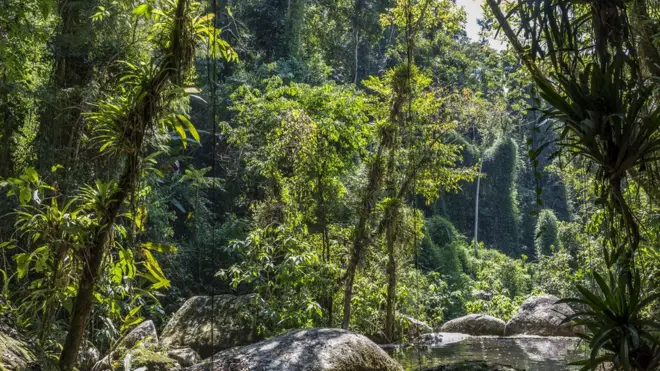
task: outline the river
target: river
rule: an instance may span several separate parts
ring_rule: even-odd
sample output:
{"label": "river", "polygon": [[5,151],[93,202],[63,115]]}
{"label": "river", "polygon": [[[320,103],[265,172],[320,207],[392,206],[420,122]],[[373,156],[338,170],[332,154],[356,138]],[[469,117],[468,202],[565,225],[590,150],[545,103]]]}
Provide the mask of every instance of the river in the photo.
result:
{"label": "river", "polygon": [[475,337],[459,334],[452,334],[444,333],[442,337],[442,342],[427,346],[416,346],[396,347],[385,349],[392,357],[402,364],[405,370],[416,370],[428,367],[454,363],[461,361],[487,361],[530,371],[577,371],[580,367],[568,366],[568,363],[586,358],[585,349],[576,338],[523,336],[507,337],[499,337],[485,336]]}

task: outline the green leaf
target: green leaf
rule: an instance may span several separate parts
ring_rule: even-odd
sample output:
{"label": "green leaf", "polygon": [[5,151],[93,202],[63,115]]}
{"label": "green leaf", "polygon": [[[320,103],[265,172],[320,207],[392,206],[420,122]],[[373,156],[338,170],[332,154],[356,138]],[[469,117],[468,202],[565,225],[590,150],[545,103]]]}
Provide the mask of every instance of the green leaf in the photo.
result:
{"label": "green leaf", "polygon": [[178,120],[172,120],[172,123],[175,129],[179,135],[181,139],[183,147],[186,148],[187,146],[186,138],[187,138],[184,128]]}
{"label": "green leaf", "polygon": [[30,256],[26,253],[17,254],[14,258],[17,264],[17,270],[18,278],[21,279],[23,278],[27,275],[29,267],[30,260]]}
{"label": "green leaf", "polygon": [[152,242],[146,242],[141,245],[143,249],[145,249],[162,253],[175,253],[177,250],[176,246],[172,245]]}
{"label": "green leaf", "polygon": [[29,203],[32,198],[32,194],[31,190],[27,187],[25,186],[21,186],[19,190],[19,201],[21,205],[25,205]]}
{"label": "green leaf", "polygon": [[39,176],[35,169],[30,167],[25,170],[25,174],[30,182],[34,183],[35,184],[39,182]]}
{"label": "green leaf", "polygon": [[8,241],[0,243],[0,249],[6,248],[7,249],[11,249],[15,247],[12,242]]}
{"label": "green leaf", "polygon": [[192,136],[197,142],[201,142],[200,137],[195,127],[189,119],[185,115],[179,114],[177,116],[180,121],[184,124]]}
{"label": "green leaf", "polygon": [[144,15],[148,13],[150,8],[148,4],[142,4],[138,6],[133,10],[132,14],[136,16],[140,16]]}

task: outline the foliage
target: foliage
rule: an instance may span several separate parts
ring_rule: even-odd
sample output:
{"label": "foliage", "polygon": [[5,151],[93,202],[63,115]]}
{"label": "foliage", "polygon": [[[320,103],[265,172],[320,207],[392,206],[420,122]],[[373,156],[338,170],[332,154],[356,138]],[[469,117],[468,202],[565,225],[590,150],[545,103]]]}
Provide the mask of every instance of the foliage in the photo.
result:
{"label": "foliage", "polygon": [[658,294],[644,295],[640,273],[635,271],[633,282],[627,282],[627,276],[621,275],[616,279],[611,271],[607,275],[608,281],[594,271],[594,278],[598,286],[598,291],[591,291],[580,285],[576,286],[581,295],[580,298],[564,299],[563,303],[574,303],[582,305],[584,309],[566,318],[566,322],[572,322],[576,325],[585,327],[590,331],[582,337],[588,342],[591,350],[589,359],[575,363],[583,366],[582,370],[596,370],[602,363],[611,362],[616,369],[631,370],[650,370],[657,368],[660,357],[658,353],[658,340],[655,333],[660,327],[660,323],[645,319],[644,311],[647,306],[657,299]]}
{"label": "foliage", "polygon": [[[637,341],[631,329],[657,335],[646,321],[624,328],[618,321],[643,321],[660,313],[660,300],[632,312],[631,303],[645,291],[653,298],[660,286],[659,222],[656,190],[658,138],[657,69],[657,8],[643,0],[631,3],[538,1],[501,2],[489,0],[480,40],[467,37],[465,9],[448,0],[239,1],[226,7],[183,0],[57,2],[53,0],[5,1],[0,15],[0,182],[10,195],[0,200],[0,310],[18,318],[18,326],[56,359],[67,336],[93,342],[102,351],[110,350],[118,337],[149,316],[159,326],[191,295],[255,293],[266,309],[260,315],[262,334],[270,336],[297,327],[340,326],[337,313],[344,309],[342,325],[384,341],[403,340],[412,317],[434,326],[467,313],[484,313],[508,320],[527,297],[546,293],[566,297],[597,291],[576,301],[576,309],[595,312],[575,319],[597,323],[585,336],[614,360],[626,341],[629,356],[616,358],[638,368],[631,353],[650,350],[651,339]],[[486,40],[493,35],[496,20],[513,48],[494,51]],[[591,276],[602,270],[630,280],[606,284],[616,301]],[[73,303],[88,292],[92,318],[80,322]],[[614,328],[603,345],[596,342],[600,328]],[[632,271],[645,272],[639,289]]]}
{"label": "foliage", "polygon": [[544,209],[539,214],[536,227],[536,255],[537,259],[541,259],[542,256],[549,256],[561,248],[559,237],[559,222],[552,210]]}
{"label": "foliage", "polygon": [[519,233],[520,213],[518,209],[515,184],[517,175],[517,154],[518,148],[514,141],[509,138],[500,138],[484,154],[483,171],[487,176],[482,180],[483,190],[480,195],[480,219],[486,222],[480,226],[480,238],[489,246],[497,246],[513,256],[519,256],[522,252],[519,247]]}
{"label": "foliage", "polygon": [[[79,195],[65,202],[61,201],[55,187],[44,182],[34,169],[28,168],[20,178],[9,178],[5,184],[11,187],[7,195],[16,195],[21,204],[17,210],[16,233],[13,239],[2,244],[3,249],[19,249],[23,252],[12,255],[16,265],[15,279],[22,281],[29,278],[28,293],[15,311],[22,326],[33,329],[43,345],[48,345],[47,336],[62,325],[57,319],[61,307],[71,314],[87,245],[91,243],[99,226],[102,213],[117,185],[113,183],[98,182],[81,190]],[[176,251],[172,247],[145,242],[138,250],[126,249],[127,231],[122,225],[114,225],[112,238],[117,254],[109,257],[105,269],[108,274],[104,282],[95,293],[100,312],[105,314],[109,323],[119,323],[120,327],[114,335],[119,336],[128,328],[140,322],[143,318],[138,314],[142,307],[159,304],[153,292],[169,286],[169,281],[165,278],[159,265],[150,251],[167,252]],[[98,339],[102,343],[112,342],[112,338]]]}
{"label": "foliage", "polygon": [[240,263],[219,272],[220,277],[230,280],[233,286],[246,285],[259,294],[266,302],[268,309],[267,314],[261,323],[260,331],[270,334],[271,331],[278,332],[286,329],[310,327],[320,324],[323,316],[321,307],[316,299],[317,294],[333,283],[332,277],[337,276],[337,267],[330,264],[324,264],[321,259],[320,243],[303,231],[294,234],[285,226],[272,226],[262,229],[253,230],[244,241],[236,241],[229,247],[233,253],[238,255]]}

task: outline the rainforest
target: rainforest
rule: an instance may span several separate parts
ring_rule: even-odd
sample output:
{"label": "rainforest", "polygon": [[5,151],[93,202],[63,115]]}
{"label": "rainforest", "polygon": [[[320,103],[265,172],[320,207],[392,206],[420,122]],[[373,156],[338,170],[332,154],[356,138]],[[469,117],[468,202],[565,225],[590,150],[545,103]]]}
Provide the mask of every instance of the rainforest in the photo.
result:
{"label": "rainforest", "polygon": [[660,370],[660,47],[660,2],[647,0],[0,0],[0,371],[313,371],[479,371]]}

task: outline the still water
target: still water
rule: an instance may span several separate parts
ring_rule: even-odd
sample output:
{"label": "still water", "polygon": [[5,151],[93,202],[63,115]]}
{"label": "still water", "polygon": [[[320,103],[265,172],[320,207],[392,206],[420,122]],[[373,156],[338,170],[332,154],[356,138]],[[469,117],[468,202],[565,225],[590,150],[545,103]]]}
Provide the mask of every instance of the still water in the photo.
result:
{"label": "still water", "polygon": [[567,366],[567,363],[585,358],[585,351],[577,339],[556,337],[533,337],[529,336],[511,337],[471,337],[459,334],[443,334],[443,341],[430,346],[410,347],[403,347],[386,350],[392,357],[402,364],[405,370],[417,370],[421,368],[454,363],[461,361],[487,361],[511,366],[517,369],[532,371],[569,371],[578,370],[579,367]]}

